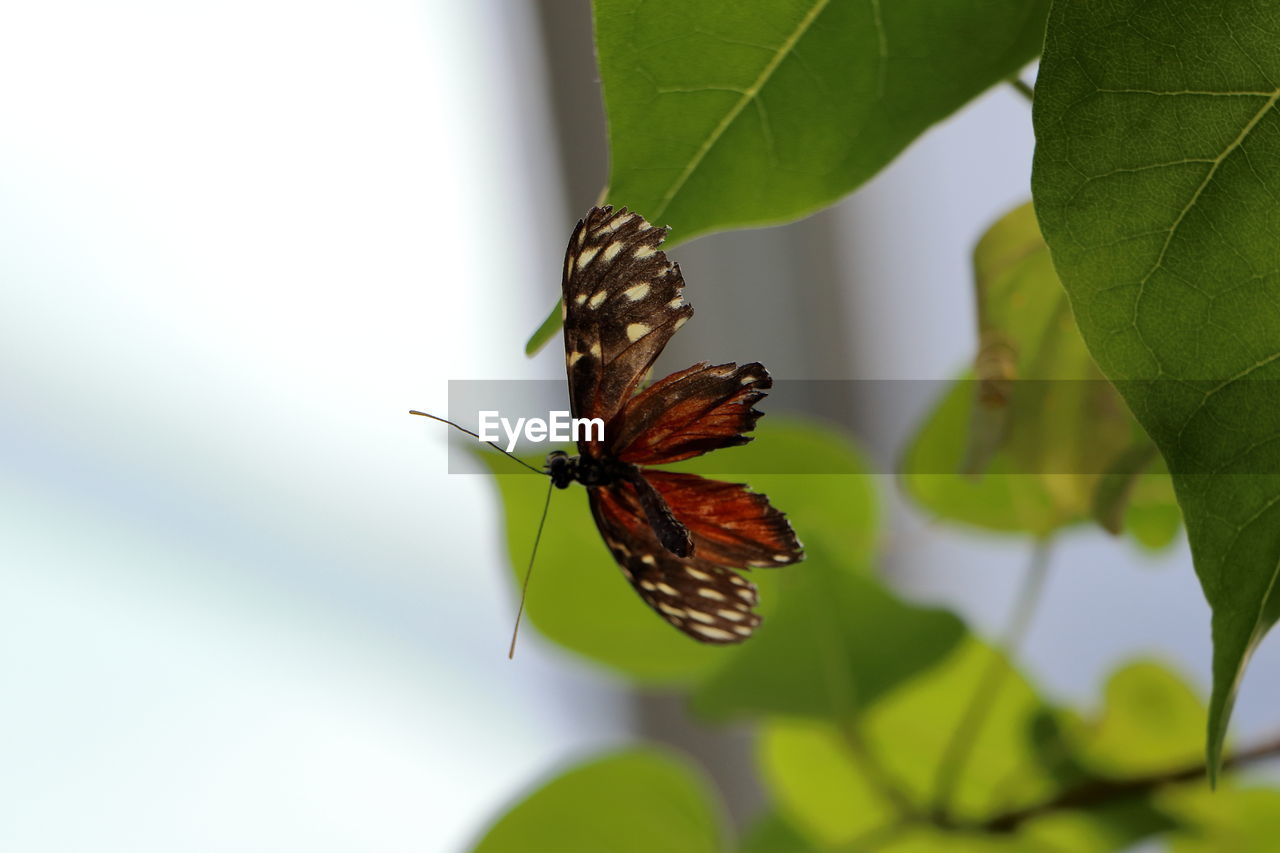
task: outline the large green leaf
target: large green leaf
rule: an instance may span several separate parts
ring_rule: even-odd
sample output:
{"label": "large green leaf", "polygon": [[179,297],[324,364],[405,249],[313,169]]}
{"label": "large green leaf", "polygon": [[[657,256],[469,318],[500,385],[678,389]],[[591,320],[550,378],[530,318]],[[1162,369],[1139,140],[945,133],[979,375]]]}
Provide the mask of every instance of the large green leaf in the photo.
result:
{"label": "large green leaf", "polygon": [[672,243],[712,230],[780,222],[813,212],[855,188],[886,164],[925,129],[1023,66],[1040,52],[1047,0],[796,0],[746,4],[729,0],[595,0],[596,41],[608,123],[611,158],[609,201],[633,207],[653,222],[673,226]]}
{"label": "large green leaf", "polygon": [[[685,684],[696,680],[751,645],[716,647],[695,643],[654,614],[626,582],[597,532],[587,506],[585,490],[576,486],[553,496],[528,597],[526,616],[544,635],[563,646],[637,680],[650,683]],[[756,440],[743,447],[719,451],[676,467],[681,470],[744,480],[787,513],[802,542],[821,548],[842,563],[860,564],[873,545],[874,503],[863,461],[841,434],[830,429],[766,417],[756,429]],[[510,474],[511,462],[493,453],[483,453],[498,484],[506,513],[508,546],[514,581],[518,584],[526,566],[540,507],[546,494],[547,480],[527,474]],[[761,611],[768,623],[777,604],[779,575],[806,570],[803,562],[796,567],[752,572],[752,580],[760,586]],[[786,473],[817,470],[828,474]],[[771,473],[723,474],[727,471]]]}
{"label": "large green leaf", "polygon": [[1276,260],[1280,237],[1280,49],[1280,3],[1211,0],[1153,4],[1137,0],[1055,3],[1036,95],[1035,123],[1038,142],[1032,183],[1037,211],[1082,332],[1101,368],[1116,383],[1168,462],[1186,522],[1197,572],[1213,612],[1214,688],[1209,711],[1208,752],[1212,768],[1219,764],[1230,711],[1248,657],[1280,614],[1276,585],[1280,556],[1280,397],[1274,392],[1280,368],[1280,273]]}
{"label": "large green leaf", "polygon": [[[607,201],[635,209],[655,224],[672,226],[668,248],[708,231],[789,221],[828,205],[869,179],[926,129],[1029,62],[1040,51],[1048,0],[777,0],[767,3],[742,3],[731,0],[594,0],[595,37],[608,126],[611,166]],[[525,352],[533,354],[553,336],[561,321],[556,307],[530,339]]]}
{"label": "large green leaf", "polygon": [[[1042,538],[1063,526],[1101,514],[1110,530],[1118,533],[1129,519],[1128,508],[1139,481],[1148,506],[1161,497],[1156,488],[1164,484],[1163,504],[1176,513],[1167,477],[1145,476],[1145,467],[1132,464],[1108,474],[1109,470],[1149,449],[1147,460],[1156,453],[1112,387],[1098,371],[1079,333],[1029,203],[1009,212],[989,228],[974,250],[974,279],[979,330],[979,349],[972,378],[957,383],[926,420],[904,457],[904,484],[909,495],[940,517],[997,530],[1023,531]],[[1095,511],[1101,492],[1105,513]]]}
{"label": "large green leaf", "polygon": [[719,808],[704,781],[682,762],[654,749],[634,749],[597,760],[564,773],[539,788],[504,814],[474,848],[477,853],[640,853],[720,853],[726,849],[724,822]]}

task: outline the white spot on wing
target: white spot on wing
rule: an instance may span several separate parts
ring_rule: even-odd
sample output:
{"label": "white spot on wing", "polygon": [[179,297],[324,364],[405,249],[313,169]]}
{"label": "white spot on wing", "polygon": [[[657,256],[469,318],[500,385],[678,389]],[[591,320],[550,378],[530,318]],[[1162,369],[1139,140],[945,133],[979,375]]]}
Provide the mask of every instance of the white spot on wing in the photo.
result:
{"label": "white spot on wing", "polygon": [[600,250],[598,246],[594,246],[582,251],[577,260],[577,266],[578,270],[582,270],[593,260]]}
{"label": "white spot on wing", "polygon": [[629,213],[624,216],[617,216],[611,221],[605,224],[600,230],[603,233],[610,233],[614,231],[633,220],[634,214]]}
{"label": "white spot on wing", "polygon": [[656,560],[652,554],[646,554],[641,557],[641,562],[646,564],[652,566],[656,564]]}
{"label": "white spot on wing", "polygon": [[668,596],[676,597],[680,594],[678,592],[674,587],[662,582],[656,583],[657,590]]}
{"label": "white spot on wing", "polygon": [[670,616],[678,617],[682,618],[686,616],[686,612],[682,609],[670,606],[664,602],[658,602],[656,606],[664,613]]}
{"label": "white spot on wing", "polygon": [[601,259],[605,262],[612,261],[615,256],[620,252],[623,247],[623,241],[616,241],[608,246],[604,251]]}
{"label": "white spot on wing", "polygon": [[587,294],[583,293],[579,293],[575,298],[575,304],[580,305],[584,304],[587,299]]}
{"label": "white spot on wing", "polygon": [[603,290],[600,290],[593,295],[588,304],[591,309],[598,309],[607,297],[607,291]]}
{"label": "white spot on wing", "polygon": [[697,590],[699,595],[703,597],[718,601],[723,601],[727,599],[723,594],[712,588],[706,587],[702,587]]}
{"label": "white spot on wing", "polygon": [[685,315],[678,318],[675,322],[673,327],[675,331],[679,329],[688,321],[688,315]]}
{"label": "white spot on wing", "polygon": [[691,629],[709,638],[722,640],[733,639],[733,634],[720,628],[698,624],[690,625]]}
{"label": "white spot on wing", "polygon": [[566,360],[567,366],[571,368],[582,358],[584,354],[579,352],[573,352],[568,355]]}
{"label": "white spot on wing", "polygon": [[644,298],[650,292],[650,286],[647,282],[635,285],[624,291],[623,295],[629,300],[634,302]]}
{"label": "white spot on wing", "polygon": [[739,622],[746,618],[744,614],[738,611],[726,609],[717,609],[717,614],[725,619],[735,622]]}
{"label": "white spot on wing", "polygon": [[747,626],[739,625],[733,628],[734,632],[742,636],[749,636],[752,632],[752,628]]}
{"label": "white spot on wing", "polygon": [[647,580],[643,580],[639,583],[643,590],[649,591],[653,591],[657,588],[653,582]]}
{"label": "white spot on wing", "polygon": [[683,299],[681,296],[677,296],[668,302],[668,306],[672,308],[679,308],[683,303]]}
{"label": "white spot on wing", "polygon": [[691,577],[697,580],[707,581],[712,580],[712,575],[698,570],[687,565],[685,568],[686,573]]}
{"label": "white spot on wing", "polygon": [[599,341],[594,341],[589,349],[588,354],[596,358],[601,358],[601,349]]}
{"label": "white spot on wing", "polygon": [[638,248],[634,253],[634,257],[637,259],[642,259],[650,256],[656,253],[657,251],[656,247],[646,245]]}
{"label": "white spot on wing", "polygon": [[775,554],[773,557],[774,562],[783,563],[791,561],[794,558],[789,554]]}
{"label": "white spot on wing", "polygon": [[626,333],[628,340],[634,342],[643,337],[651,331],[651,327],[642,323],[633,323],[626,326]]}
{"label": "white spot on wing", "polygon": [[687,609],[686,612],[688,617],[700,622],[707,624],[712,624],[715,622],[714,618],[707,614],[693,609]]}

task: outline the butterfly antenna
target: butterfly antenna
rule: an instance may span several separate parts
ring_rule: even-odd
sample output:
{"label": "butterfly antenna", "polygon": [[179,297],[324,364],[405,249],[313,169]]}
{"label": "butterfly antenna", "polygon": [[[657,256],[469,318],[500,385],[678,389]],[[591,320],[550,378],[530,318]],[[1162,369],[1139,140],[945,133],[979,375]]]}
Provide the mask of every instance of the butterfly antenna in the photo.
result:
{"label": "butterfly antenna", "polygon": [[508,659],[513,659],[521,620],[527,596],[527,592],[536,555],[547,516],[554,482],[548,484],[547,494],[528,565],[523,580],[519,605],[508,654]]}
{"label": "butterfly antenna", "polygon": [[446,424],[477,439],[482,441],[532,471],[541,475],[548,475],[547,472],[533,466],[491,441],[484,440],[476,433],[449,420],[417,410],[410,410],[408,414],[422,416]]}

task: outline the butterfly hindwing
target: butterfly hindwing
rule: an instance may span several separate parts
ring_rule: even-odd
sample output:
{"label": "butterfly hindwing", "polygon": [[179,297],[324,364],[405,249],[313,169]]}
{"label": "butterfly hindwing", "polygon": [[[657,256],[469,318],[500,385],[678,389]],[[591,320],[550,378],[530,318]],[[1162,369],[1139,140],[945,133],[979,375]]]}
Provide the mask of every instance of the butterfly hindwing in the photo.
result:
{"label": "butterfly hindwing", "polygon": [[[562,290],[564,330],[571,408],[574,417],[603,419],[607,424],[628,399],[672,335],[692,314],[692,308],[682,299],[683,280],[678,268],[659,249],[667,230],[651,226],[641,216],[624,208],[614,211],[608,206],[593,208],[575,229],[566,252]],[[581,452],[600,452],[595,442],[580,443]]]}
{"label": "butterfly hindwing", "polygon": [[758,600],[754,585],[733,571],[697,556],[680,558],[664,548],[647,522],[632,483],[624,482],[589,490],[592,513],[606,543],[630,583],[644,601],[665,620],[686,634],[703,643],[726,644],[740,642],[750,636],[761,620],[752,610]]}
{"label": "butterfly hindwing", "polygon": [[673,515],[690,533],[694,555],[703,560],[725,566],[767,568],[789,565],[803,560],[803,550],[784,514],[771,505],[766,495],[753,492],[744,485],[715,480],[693,474],[645,470],[643,478],[661,496]]}

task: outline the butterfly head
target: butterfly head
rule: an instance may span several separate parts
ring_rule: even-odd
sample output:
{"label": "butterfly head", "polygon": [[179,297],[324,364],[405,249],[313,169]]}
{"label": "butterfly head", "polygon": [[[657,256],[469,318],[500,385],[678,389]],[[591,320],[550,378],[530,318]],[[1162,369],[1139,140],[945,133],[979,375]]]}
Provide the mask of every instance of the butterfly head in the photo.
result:
{"label": "butterfly head", "polygon": [[550,476],[555,487],[561,489],[567,488],[575,479],[576,457],[571,457],[564,451],[556,450],[550,453],[547,458],[545,469]]}
{"label": "butterfly head", "polygon": [[551,477],[553,485],[558,488],[567,488],[571,482],[577,481],[585,486],[608,486],[620,480],[630,479],[635,467],[615,459],[598,459],[590,455],[570,456],[563,451],[556,450],[550,453],[546,459],[545,471]]}

